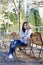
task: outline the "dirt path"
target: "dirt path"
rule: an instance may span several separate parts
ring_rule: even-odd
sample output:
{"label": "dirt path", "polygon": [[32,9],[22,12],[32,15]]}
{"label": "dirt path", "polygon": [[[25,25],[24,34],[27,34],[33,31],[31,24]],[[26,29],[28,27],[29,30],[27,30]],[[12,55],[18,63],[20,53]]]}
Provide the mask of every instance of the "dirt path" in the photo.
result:
{"label": "dirt path", "polygon": [[19,59],[7,61],[6,62],[5,58],[7,55],[7,53],[5,52],[0,52],[0,65],[43,65],[43,59],[39,59],[41,60],[34,59],[26,61],[18,60]]}

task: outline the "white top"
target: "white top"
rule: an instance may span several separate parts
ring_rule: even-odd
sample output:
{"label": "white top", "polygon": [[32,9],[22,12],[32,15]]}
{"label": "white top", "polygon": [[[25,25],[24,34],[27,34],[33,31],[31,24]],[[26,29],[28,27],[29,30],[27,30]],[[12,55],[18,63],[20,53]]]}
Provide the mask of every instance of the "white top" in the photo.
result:
{"label": "white top", "polygon": [[24,40],[24,36],[25,38],[27,36],[29,39],[32,32],[32,30],[30,29],[26,30],[25,32],[21,31],[20,32],[20,38],[21,42],[25,42],[23,43],[28,44],[29,42],[29,40]]}

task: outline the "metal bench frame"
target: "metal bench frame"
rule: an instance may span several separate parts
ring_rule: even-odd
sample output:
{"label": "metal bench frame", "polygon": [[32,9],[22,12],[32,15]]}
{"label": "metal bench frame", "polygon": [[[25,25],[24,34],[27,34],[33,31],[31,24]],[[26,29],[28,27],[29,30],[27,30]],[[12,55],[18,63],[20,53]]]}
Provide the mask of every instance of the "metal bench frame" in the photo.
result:
{"label": "metal bench frame", "polygon": [[[34,32],[31,37],[32,45],[32,47],[34,43],[35,44],[37,48],[37,44],[39,46],[41,46],[41,47],[38,58],[40,58],[41,53],[43,45],[43,41],[40,33],[38,32]],[[33,37],[34,37],[34,38],[33,39]],[[35,37],[36,37],[36,38],[35,39]]]}

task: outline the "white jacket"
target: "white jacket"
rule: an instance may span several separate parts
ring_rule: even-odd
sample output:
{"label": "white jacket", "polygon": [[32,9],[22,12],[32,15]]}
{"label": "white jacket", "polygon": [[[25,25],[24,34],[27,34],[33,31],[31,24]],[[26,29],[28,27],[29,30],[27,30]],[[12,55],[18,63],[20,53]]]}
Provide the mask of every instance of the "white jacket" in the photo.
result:
{"label": "white jacket", "polygon": [[32,32],[32,30],[30,29],[26,30],[25,32],[21,31],[20,32],[20,38],[21,42],[25,42],[23,43],[28,44],[29,42],[29,40],[24,40],[24,36],[25,38],[27,36],[29,39]]}

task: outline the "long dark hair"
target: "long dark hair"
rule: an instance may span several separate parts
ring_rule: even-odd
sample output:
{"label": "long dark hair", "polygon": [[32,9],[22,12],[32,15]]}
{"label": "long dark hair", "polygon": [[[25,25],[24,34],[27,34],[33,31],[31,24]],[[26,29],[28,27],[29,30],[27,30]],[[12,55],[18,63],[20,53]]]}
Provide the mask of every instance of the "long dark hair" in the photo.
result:
{"label": "long dark hair", "polygon": [[24,33],[26,29],[24,28],[24,24],[27,24],[29,22],[24,22],[22,26],[22,30]]}

